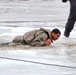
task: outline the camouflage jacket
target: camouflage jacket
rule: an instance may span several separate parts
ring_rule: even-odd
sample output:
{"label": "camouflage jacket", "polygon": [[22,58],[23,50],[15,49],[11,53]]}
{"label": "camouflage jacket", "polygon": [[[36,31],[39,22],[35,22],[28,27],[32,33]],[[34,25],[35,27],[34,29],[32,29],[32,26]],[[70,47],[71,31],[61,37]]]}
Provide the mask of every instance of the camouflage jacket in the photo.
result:
{"label": "camouflage jacket", "polygon": [[46,46],[45,42],[49,37],[52,41],[51,35],[51,31],[47,29],[41,28],[37,30],[33,30],[29,32],[27,32],[22,36],[16,36],[13,40],[12,42],[17,43],[25,44],[25,45],[38,46]]}

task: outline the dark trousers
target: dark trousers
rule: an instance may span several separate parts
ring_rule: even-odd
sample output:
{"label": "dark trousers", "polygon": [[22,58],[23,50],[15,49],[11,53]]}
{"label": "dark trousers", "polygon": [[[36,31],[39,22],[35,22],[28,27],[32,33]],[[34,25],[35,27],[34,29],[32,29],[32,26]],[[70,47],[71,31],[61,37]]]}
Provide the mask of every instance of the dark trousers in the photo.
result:
{"label": "dark trousers", "polygon": [[[75,22],[76,20],[76,0],[72,1],[74,0],[70,0],[70,12],[68,20],[65,27],[65,31],[66,31],[70,33],[71,31],[74,27]],[[74,3],[75,5],[75,6],[73,5]]]}
{"label": "dark trousers", "polygon": [[74,26],[76,19],[73,15],[72,17],[72,14],[70,14],[67,22],[65,28],[67,32],[71,32],[71,31],[74,27]]}

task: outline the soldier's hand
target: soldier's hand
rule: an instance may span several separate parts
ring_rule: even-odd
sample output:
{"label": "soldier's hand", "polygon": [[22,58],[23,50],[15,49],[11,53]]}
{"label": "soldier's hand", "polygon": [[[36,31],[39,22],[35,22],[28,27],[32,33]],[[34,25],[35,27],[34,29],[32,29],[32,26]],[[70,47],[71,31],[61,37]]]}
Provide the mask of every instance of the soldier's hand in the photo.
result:
{"label": "soldier's hand", "polygon": [[51,39],[47,39],[45,42],[45,44],[49,46],[51,43]]}

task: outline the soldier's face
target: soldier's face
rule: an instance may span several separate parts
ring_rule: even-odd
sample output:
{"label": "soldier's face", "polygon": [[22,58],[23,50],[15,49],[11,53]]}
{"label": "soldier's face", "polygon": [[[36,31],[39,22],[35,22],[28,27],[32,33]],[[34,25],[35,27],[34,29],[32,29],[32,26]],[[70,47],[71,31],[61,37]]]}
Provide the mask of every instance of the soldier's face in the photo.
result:
{"label": "soldier's face", "polygon": [[58,38],[59,40],[59,38],[61,34],[57,33],[58,34],[52,33],[52,38],[55,42]]}

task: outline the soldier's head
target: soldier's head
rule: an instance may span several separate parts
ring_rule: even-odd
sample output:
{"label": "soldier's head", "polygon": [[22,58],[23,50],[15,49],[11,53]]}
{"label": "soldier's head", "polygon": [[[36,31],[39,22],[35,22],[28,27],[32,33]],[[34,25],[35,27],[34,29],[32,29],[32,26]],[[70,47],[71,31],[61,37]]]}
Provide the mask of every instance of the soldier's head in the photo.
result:
{"label": "soldier's head", "polygon": [[53,41],[54,39],[54,41],[58,39],[59,39],[59,38],[61,34],[60,30],[56,28],[52,30],[51,33],[51,37]]}

